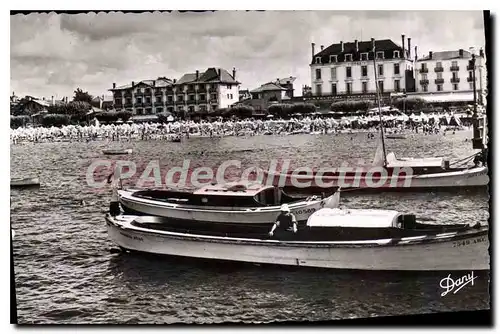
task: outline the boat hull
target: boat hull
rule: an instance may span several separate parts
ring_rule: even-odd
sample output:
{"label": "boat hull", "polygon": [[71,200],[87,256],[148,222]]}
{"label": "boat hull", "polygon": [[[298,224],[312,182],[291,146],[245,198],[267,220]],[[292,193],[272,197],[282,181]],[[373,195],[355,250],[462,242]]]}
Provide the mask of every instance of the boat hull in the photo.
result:
{"label": "boat hull", "polygon": [[221,260],[265,264],[338,269],[405,271],[431,271],[490,270],[488,249],[489,244],[487,227],[456,237],[448,237],[444,234],[426,242],[405,239],[395,240],[388,239],[352,242],[302,242],[216,237],[152,230],[131,225],[131,219],[125,216],[114,218],[106,217],[109,238],[120,247],[128,250],[161,255],[177,256],[201,259]]}
{"label": "boat hull", "polygon": [[[235,209],[231,208],[215,207],[207,210],[208,207],[173,204],[133,197],[131,192],[119,191],[119,201],[124,211],[128,213],[163,217],[178,220],[217,223],[242,224],[273,224],[280,213],[280,207],[269,207]],[[308,200],[296,203],[289,204],[289,208],[299,222],[306,221],[310,215],[323,207],[328,198],[316,200]]]}
{"label": "boat hull", "polygon": [[488,167],[478,167],[465,170],[419,175],[392,175],[388,176],[385,181],[381,181],[380,174],[369,176],[365,173],[359,176],[355,175],[339,176],[321,175],[315,174],[295,175],[280,173],[272,173],[264,172],[264,182],[287,189],[314,189],[337,188],[368,189],[372,191],[392,191],[442,189],[473,188],[488,186],[489,180],[488,171]]}

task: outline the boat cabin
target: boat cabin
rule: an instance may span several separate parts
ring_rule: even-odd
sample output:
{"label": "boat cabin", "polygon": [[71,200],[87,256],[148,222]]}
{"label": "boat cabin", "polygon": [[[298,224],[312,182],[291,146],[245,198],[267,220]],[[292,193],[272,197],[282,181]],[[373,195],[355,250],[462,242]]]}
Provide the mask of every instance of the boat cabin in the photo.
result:
{"label": "boat cabin", "polygon": [[148,199],[159,200],[182,205],[205,206],[230,207],[253,207],[278,206],[284,203],[290,203],[302,200],[302,198],[291,197],[286,194],[278,187],[264,185],[256,182],[244,183],[235,182],[237,183],[215,184],[210,184],[200,188],[192,192],[187,192],[168,190],[146,190],[134,192],[133,196]]}
{"label": "boat cabin", "polygon": [[307,222],[307,226],[312,227],[320,227],[357,228],[408,228],[412,217],[414,222],[415,215],[405,215],[393,210],[383,210],[355,209],[351,210],[347,209],[332,208],[324,208],[317,211],[310,216]]}
{"label": "boat cabin", "polygon": [[415,173],[420,174],[420,172],[436,172],[445,170],[449,168],[449,161],[445,160],[442,158],[403,158],[397,159],[393,151],[392,153],[387,154],[386,159],[388,168],[413,168]]}

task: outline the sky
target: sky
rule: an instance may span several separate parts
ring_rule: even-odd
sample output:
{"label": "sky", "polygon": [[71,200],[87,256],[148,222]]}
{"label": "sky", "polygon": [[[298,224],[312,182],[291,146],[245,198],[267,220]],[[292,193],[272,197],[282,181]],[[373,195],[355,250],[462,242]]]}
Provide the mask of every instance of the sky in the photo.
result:
{"label": "sky", "polygon": [[344,41],[379,39],[391,39],[400,46],[402,33],[411,38],[412,49],[417,45],[419,57],[430,52],[485,47],[483,16],[481,11],[238,11],[219,11],[214,12],[131,13],[45,14],[13,15],[10,24],[11,38],[10,49],[11,91],[18,96],[29,95],[50,98],[72,97],[75,89],[80,88],[94,95],[109,95],[114,81],[118,85],[162,76],[179,79],[184,73],[202,71],[209,67],[221,67],[230,71],[236,67],[236,78],[241,84],[240,89],[252,89],[277,78],[296,76],[295,95],[301,95],[301,86],[310,84],[311,42],[315,43],[317,53],[322,45],[326,46]]}

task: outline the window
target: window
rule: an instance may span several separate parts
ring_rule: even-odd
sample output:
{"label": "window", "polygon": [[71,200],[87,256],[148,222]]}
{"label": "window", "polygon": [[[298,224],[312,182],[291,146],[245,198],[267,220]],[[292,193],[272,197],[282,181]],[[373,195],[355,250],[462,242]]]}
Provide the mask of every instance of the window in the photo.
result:
{"label": "window", "polygon": [[422,76],[422,80],[428,80],[427,75],[428,74],[424,73],[420,76]]}
{"label": "window", "polygon": [[361,61],[367,61],[368,59],[368,53],[361,53]]}
{"label": "window", "polygon": [[226,87],[227,89],[231,89],[233,87],[231,85],[227,85]]}
{"label": "window", "polygon": [[452,79],[454,80],[458,79],[458,73],[456,72],[452,72]]}
{"label": "window", "polygon": [[473,84],[471,81],[469,84],[469,88],[470,90],[474,90]]}
{"label": "window", "polygon": [[437,91],[442,91],[443,87],[441,84],[438,84],[437,87]]}
{"label": "window", "polygon": [[458,90],[458,84],[453,84],[453,90]]}
{"label": "window", "polygon": [[199,97],[199,100],[202,101],[206,101],[205,95],[203,94],[202,93]]}
{"label": "window", "polygon": [[345,57],[345,61],[347,62],[351,62],[352,60],[352,54],[346,54]]}
{"label": "window", "polygon": [[161,103],[162,102],[162,98],[159,96],[157,96],[156,99],[156,103]]}
{"label": "window", "polygon": [[331,68],[331,80],[336,80],[337,78],[337,74],[336,76],[337,70],[337,68],[335,67],[333,68]]}
{"label": "window", "polygon": [[230,94],[230,99],[233,99],[233,94]]}
{"label": "window", "polygon": [[469,71],[469,81],[473,81],[474,77],[473,79],[473,72],[471,71]]}
{"label": "window", "polygon": [[182,92],[184,91],[184,86],[181,85],[177,87],[177,91]]}
{"label": "window", "polygon": [[421,69],[424,70],[428,69],[427,68],[427,64],[426,63],[422,63],[421,65]]}
{"label": "window", "polygon": [[383,66],[384,65],[380,64],[378,66],[378,74],[379,76],[383,76],[384,74]]}
{"label": "window", "polygon": [[384,91],[384,83],[383,81],[379,81],[378,84],[380,93],[383,93]]}
{"label": "window", "polygon": [[365,65],[361,66],[362,77],[367,77],[367,67],[368,66]]}
{"label": "window", "polygon": [[351,67],[346,67],[346,76],[347,78],[351,78],[352,76],[352,71]]}
{"label": "window", "polygon": [[366,94],[368,91],[367,86],[367,82],[362,82],[362,93]]}
{"label": "window", "polygon": [[176,99],[180,102],[183,102],[184,100],[184,96],[182,95],[178,95],[178,99]]}
{"label": "window", "polygon": [[393,56],[393,58],[399,58],[400,56],[400,52],[398,51],[394,51]]}
{"label": "window", "polygon": [[352,83],[348,82],[347,84],[346,82],[346,94],[350,95],[351,93],[352,95]]}
{"label": "window", "polygon": [[376,55],[377,57],[375,58],[380,59],[384,59],[384,52],[377,52]]}
{"label": "window", "polygon": [[195,99],[195,95],[191,94],[188,96],[188,100],[190,101],[194,101]]}
{"label": "window", "polygon": [[137,98],[136,99],[136,103],[141,104],[142,103],[142,99],[143,98],[139,97]]}
{"label": "window", "polygon": [[155,112],[158,113],[162,113],[163,112],[163,108],[156,108]]}
{"label": "window", "polygon": [[398,64],[394,64],[394,73],[395,75],[399,75],[400,73],[400,65]]}
{"label": "window", "polygon": [[323,85],[319,84],[317,85],[316,86],[316,94],[318,95],[322,95],[322,86]]}
{"label": "window", "polygon": [[184,110],[184,106],[180,105],[182,106],[178,106],[178,111],[183,112]]}
{"label": "window", "polygon": [[194,113],[194,106],[189,106],[188,108],[188,112],[192,113],[193,111]]}
{"label": "window", "polygon": [[437,79],[443,79],[443,73],[442,72],[439,72],[435,75],[437,75]]}
{"label": "window", "polygon": [[428,86],[427,85],[422,85],[423,91],[423,92],[427,92],[428,90]]}
{"label": "window", "polygon": [[147,104],[151,103],[151,99],[148,95],[148,97],[146,97],[146,103],[149,103]]}
{"label": "window", "polygon": [[115,104],[121,104],[121,99],[115,99]]}
{"label": "window", "polygon": [[126,100],[126,104],[132,104],[132,102],[131,98],[127,98]]}
{"label": "window", "polygon": [[173,100],[173,96],[171,95],[170,94],[167,98],[168,102],[172,102]]}
{"label": "window", "polygon": [[337,61],[337,55],[330,55],[330,63],[336,63]]}
{"label": "window", "polygon": [[332,95],[337,95],[337,86],[336,84],[332,84],[331,86],[332,90]]}
{"label": "window", "polygon": [[199,107],[200,111],[205,112],[207,111],[206,105],[200,105]]}
{"label": "window", "polygon": [[320,64],[321,62],[321,57],[316,57],[316,64]]}
{"label": "window", "polygon": [[149,88],[147,89],[145,89],[145,94],[151,94],[151,92]]}
{"label": "window", "polygon": [[437,62],[436,65],[437,68],[441,68],[442,67],[442,63],[441,62]]}
{"label": "window", "polygon": [[316,80],[321,80],[321,69],[316,69]]}
{"label": "window", "polygon": [[213,101],[216,101],[217,99],[217,94],[211,94],[210,98],[212,102]]}
{"label": "window", "polygon": [[139,108],[138,110],[137,108],[137,115],[142,115],[143,113],[143,109]]}
{"label": "window", "polygon": [[230,94],[227,94],[227,99],[230,99]]}
{"label": "window", "polygon": [[394,90],[397,92],[401,91],[400,90],[400,80],[394,80]]}
{"label": "window", "polygon": [[456,61],[452,61],[452,67],[457,67],[458,66],[458,62]]}

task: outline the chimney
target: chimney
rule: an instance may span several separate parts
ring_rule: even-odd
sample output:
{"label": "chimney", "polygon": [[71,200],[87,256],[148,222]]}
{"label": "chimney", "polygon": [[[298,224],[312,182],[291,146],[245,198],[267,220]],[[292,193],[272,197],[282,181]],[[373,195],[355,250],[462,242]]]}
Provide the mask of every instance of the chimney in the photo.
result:
{"label": "chimney", "polygon": [[401,56],[404,60],[405,56],[405,35],[403,34],[401,35],[402,39],[402,54]]}
{"label": "chimney", "polygon": [[173,79],[173,83],[175,84],[176,83],[176,79]]}
{"label": "chimney", "polygon": [[153,80],[153,87],[157,86],[156,85],[156,80]]}
{"label": "chimney", "polygon": [[198,81],[199,77],[199,70],[196,70],[196,81]]}
{"label": "chimney", "polygon": [[99,108],[102,109],[104,97],[104,95],[102,95],[102,96],[99,100]]}
{"label": "chimney", "polygon": [[113,89],[117,88],[116,87],[116,83],[113,83]]}
{"label": "chimney", "polygon": [[459,49],[459,56],[462,57],[464,56],[464,50],[463,49]]}
{"label": "chimney", "polygon": [[408,40],[408,46],[407,44],[408,54],[408,58],[411,59],[411,38],[406,39]]}
{"label": "chimney", "polygon": [[484,51],[482,47],[481,47],[479,51],[479,55],[480,57],[484,57]]}
{"label": "chimney", "polygon": [[314,60],[315,50],[315,43],[311,43],[312,51],[312,57]]}
{"label": "chimney", "polygon": [[320,48],[322,52],[324,48],[324,45],[321,45]]}
{"label": "chimney", "polygon": [[429,59],[432,59],[433,52],[431,51],[429,51]]}
{"label": "chimney", "polygon": [[[373,38],[371,38],[372,46],[372,50],[375,51],[375,39]],[[375,55],[374,56],[375,58]]]}
{"label": "chimney", "polygon": [[132,88],[133,87],[135,83],[134,82],[133,80],[131,84],[132,84]]}
{"label": "chimney", "polygon": [[418,50],[416,45],[415,48],[415,55],[414,56],[416,61],[418,56],[418,51],[417,53]]}
{"label": "chimney", "polygon": [[344,45],[343,41],[340,41],[341,51],[342,52],[344,52]]}
{"label": "chimney", "polygon": [[359,52],[359,45],[358,40],[355,40],[355,44],[356,52]]}
{"label": "chimney", "polygon": [[45,97],[43,97],[42,100],[45,101]]}
{"label": "chimney", "polygon": [[236,80],[236,70],[233,66],[233,72],[232,70],[233,75],[233,79]]}
{"label": "chimney", "polygon": [[51,96],[51,105],[54,105],[54,96]]}

